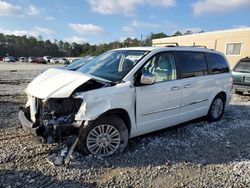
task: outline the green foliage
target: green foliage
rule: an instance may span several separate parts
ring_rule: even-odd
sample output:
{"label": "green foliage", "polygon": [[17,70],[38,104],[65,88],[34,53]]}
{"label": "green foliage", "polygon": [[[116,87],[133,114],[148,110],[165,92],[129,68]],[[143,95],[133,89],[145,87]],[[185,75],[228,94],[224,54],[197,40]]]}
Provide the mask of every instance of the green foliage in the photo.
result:
{"label": "green foliage", "polygon": [[156,34],[152,33],[151,34],[151,39],[155,39],[168,37],[169,36],[162,32],[160,33],[154,33]]}
{"label": "green foliage", "polygon": [[49,40],[44,41],[39,39],[43,38],[41,37],[40,36],[38,41],[35,37],[20,36],[8,35],[6,35],[0,34],[0,56],[4,56],[7,54],[12,55],[18,57],[24,56],[25,57],[33,56],[37,57],[46,55],[57,56],[62,56],[62,51],[59,50],[58,45],[57,43],[53,43]]}
{"label": "green foliage", "polygon": [[183,34],[179,31],[176,31],[173,36],[181,36]]}
{"label": "green foliage", "polygon": [[37,38],[33,37],[22,36],[6,35],[0,33],[0,56],[5,56],[7,54],[18,57],[24,56],[25,57],[33,56],[35,57],[39,57],[48,55],[54,57],[61,57],[65,56],[68,57],[72,56],[73,57],[89,55],[98,55],[109,50],[118,48],[140,46],[140,40],[128,38],[122,42],[117,41],[106,44],[107,43],[96,45],[91,45],[88,43],[79,44],[75,43],[70,43],[62,41],[56,41],[52,42],[49,40],[43,40],[41,35]]}
{"label": "green foliage", "polygon": [[[169,36],[162,32],[159,33],[151,33],[145,37],[142,36],[143,40],[128,38],[123,41],[116,41],[108,43],[109,44],[105,43],[97,45],[92,45],[88,43],[84,43],[80,44],[76,43],[70,43],[62,41],[57,41],[56,39],[52,42],[49,40],[43,40],[42,36],[39,36],[38,39],[34,37],[6,35],[0,33],[0,56],[4,56],[7,54],[18,57],[24,56],[25,57],[33,56],[35,57],[39,57],[48,55],[54,57],[64,57],[64,56],[68,57],[72,56],[73,57],[91,55],[98,55],[109,50],[119,48],[127,47],[146,46],[152,46],[152,39],[163,38]],[[183,35],[179,30],[173,36],[178,36]],[[192,34],[192,31],[188,31],[183,34]]]}

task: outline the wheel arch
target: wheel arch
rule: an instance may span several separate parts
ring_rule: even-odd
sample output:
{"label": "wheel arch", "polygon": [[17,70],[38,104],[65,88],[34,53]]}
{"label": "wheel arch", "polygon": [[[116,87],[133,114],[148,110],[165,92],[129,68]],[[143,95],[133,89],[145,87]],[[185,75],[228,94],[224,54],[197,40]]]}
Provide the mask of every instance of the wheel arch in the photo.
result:
{"label": "wheel arch", "polygon": [[221,96],[226,106],[227,96],[227,95],[225,91],[221,91],[219,92],[215,95],[215,96],[210,98],[209,109],[208,107],[207,113],[208,113],[210,109],[212,104],[216,97]]}
{"label": "wheel arch", "polygon": [[[217,96],[216,94],[214,98],[213,98],[208,111],[206,117],[208,121],[213,122],[219,120],[222,116],[224,112],[225,107],[227,98],[226,92],[222,91],[218,93],[217,92]],[[213,103],[214,102],[216,98],[217,98],[219,97],[221,98],[223,103],[224,103],[220,114],[218,117],[214,117],[211,112],[212,107]]]}
{"label": "wheel arch", "polygon": [[125,109],[119,108],[115,108],[117,109],[111,109],[107,111],[100,115],[97,119],[105,117],[105,116],[114,115],[118,116],[119,118],[123,120],[128,130],[128,131],[130,135],[131,127],[131,121],[130,117],[128,113]]}
{"label": "wheel arch", "polygon": [[218,93],[214,98],[214,99],[219,96],[221,96],[224,101],[225,104],[227,100],[227,95],[225,91],[222,91]]}

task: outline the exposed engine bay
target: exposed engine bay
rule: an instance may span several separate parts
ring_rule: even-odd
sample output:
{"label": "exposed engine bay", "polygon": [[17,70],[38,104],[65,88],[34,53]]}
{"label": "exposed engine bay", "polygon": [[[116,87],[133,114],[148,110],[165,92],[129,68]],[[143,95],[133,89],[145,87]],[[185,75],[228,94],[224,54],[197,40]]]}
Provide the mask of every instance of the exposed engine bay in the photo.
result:
{"label": "exposed engine bay", "polygon": [[[60,141],[63,137],[68,136],[72,134],[77,134],[77,128],[73,126],[74,124],[74,116],[77,112],[82,102],[82,99],[76,99],[72,98],[55,99],[51,99],[44,101],[44,103],[42,99],[35,98],[34,102],[35,102],[36,109],[35,116],[35,120],[33,126],[36,130],[37,136],[41,137],[43,142],[47,142],[51,143],[55,141],[56,142]],[[28,119],[32,120],[30,115],[34,114],[33,110],[30,106],[25,109],[25,115]]]}
{"label": "exposed engine bay", "polygon": [[[25,106],[21,108],[18,116],[23,128],[35,136],[34,137],[43,143],[49,143],[58,146],[46,159],[53,165],[60,165],[69,161],[71,154],[77,146],[79,153],[87,154],[110,155],[117,151],[123,151],[127,143],[129,134],[131,119],[135,120],[134,108],[135,102],[135,88],[132,87],[131,82],[124,82],[107,80],[104,78],[76,71],[71,71],[52,68],[47,70],[34,79],[26,88],[25,93],[27,94],[28,100]],[[101,121],[113,121],[111,122],[104,122],[104,129],[102,124],[98,125]],[[115,120],[111,117],[111,113],[117,115]],[[90,147],[95,147],[99,144],[98,148],[92,151]],[[129,127],[128,129],[122,119],[124,118]],[[121,141],[121,136],[124,136],[125,141]],[[92,145],[94,139],[97,144]],[[109,117],[107,120],[103,116]],[[98,129],[96,134],[94,129]],[[106,124],[112,124],[107,127]]]}
{"label": "exposed engine bay", "polygon": [[[88,91],[104,87],[108,87],[112,85],[111,83],[107,83],[94,80],[90,79],[85,83],[76,88],[69,97],[65,98],[54,98],[42,99],[29,95],[28,96],[28,101],[26,107],[22,107],[20,112],[24,114],[24,117],[19,114],[19,119],[22,121],[23,118],[27,118],[25,119],[22,124],[25,129],[31,130],[32,134],[36,136],[42,143],[58,143],[57,154],[53,153],[53,154],[49,156],[49,162],[53,164],[60,165],[62,164],[64,159],[69,160],[69,157],[73,151],[76,146],[78,140],[78,136],[81,126],[84,126],[85,121],[75,121],[76,114],[80,112],[79,111],[84,99],[78,96],[82,93]],[[24,127],[26,121],[29,125]],[[54,157],[54,159],[50,159]]]}
{"label": "exposed engine bay", "polygon": [[75,94],[81,92],[85,92],[85,91],[97,89],[103,87],[107,87],[111,84],[103,83],[94,80],[90,80],[83,84],[73,91],[72,95],[67,98],[50,98],[46,100],[41,99],[30,95],[25,109],[23,110],[27,119],[34,123],[32,127],[36,130],[36,135],[41,138],[41,141],[46,143],[46,142],[50,143],[62,141],[66,137],[72,135],[77,135],[79,129],[83,122],[75,122],[75,116],[78,112],[83,102],[83,98],[77,98]]}

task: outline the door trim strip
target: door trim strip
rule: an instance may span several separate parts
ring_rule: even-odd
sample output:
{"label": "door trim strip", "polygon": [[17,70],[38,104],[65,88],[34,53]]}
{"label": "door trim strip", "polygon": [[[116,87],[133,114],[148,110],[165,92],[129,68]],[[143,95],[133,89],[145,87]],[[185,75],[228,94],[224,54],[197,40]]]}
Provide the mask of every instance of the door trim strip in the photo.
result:
{"label": "door trim strip", "polygon": [[178,106],[173,107],[162,109],[161,109],[150,112],[142,114],[141,116],[144,116],[153,114],[163,112],[168,111],[182,107],[180,105]]}
{"label": "door trim strip", "polygon": [[188,104],[186,105],[180,105],[168,108],[161,109],[150,112],[145,113],[141,114],[141,116],[145,116],[150,115],[157,113],[159,113],[172,110],[184,107],[189,106],[203,102],[208,101],[208,99],[204,99],[202,100],[196,101]]}

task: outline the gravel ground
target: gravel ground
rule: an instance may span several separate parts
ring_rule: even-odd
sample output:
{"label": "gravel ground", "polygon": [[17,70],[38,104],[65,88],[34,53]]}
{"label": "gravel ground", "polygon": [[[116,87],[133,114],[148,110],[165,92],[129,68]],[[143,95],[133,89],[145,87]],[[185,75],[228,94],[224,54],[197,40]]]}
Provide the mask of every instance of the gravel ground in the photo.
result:
{"label": "gravel ground", "polygon": [[45,158],[49,152],[53,147],[52,145],[36,143],[31,136],[23,131],[17,118],[18,107],[26,102],[26,98],[23,91],[29,81],[48,66],[27,68],[23,65],[19,67],[12,65],[7,68],[0,63],[0,187],[193,187],[250,187],[250,96],[244,96],[234,95],[232,100],[223,117],[219,122],[209,123],[201,119],[157,132],[139,137],[130,140],[127,148],[124,153],[105,158],[96,158],[93,156],[82,156],[76,152],[73,154],[73,158],[69,165],[65,166],[55,167],[46,162]]}

